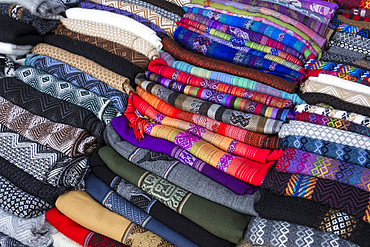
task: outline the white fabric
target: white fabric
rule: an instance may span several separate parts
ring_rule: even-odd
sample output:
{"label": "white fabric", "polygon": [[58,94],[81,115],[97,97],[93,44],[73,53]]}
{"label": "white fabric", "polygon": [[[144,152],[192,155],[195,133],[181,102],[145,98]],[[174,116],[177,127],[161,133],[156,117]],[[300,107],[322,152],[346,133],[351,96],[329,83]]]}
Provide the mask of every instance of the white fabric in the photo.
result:
{"label": "white fabric", "polygon": [[0,54],[12,55],[16,55],[16,56],[20,55],[24,55],[30,53],[31,53],[32,45],[16,45],[16,44],[1,42],[0,40]]}
{"label": "white fabric", "polygon": [[134,34],[142,38],[154,46],[158,51],[162,49],[161,39],[156,35],[155,31],[135,20],[128,17],[107,11],[93,9],[75,8],[71,8],[66,11],[67,18],[92,21],[107,24],[125,30]]}
{"label": "white fabric", "polygon": [[62,234],[63,233],[58,232],[52,235],[52,236],[54,243],[53,242],[53,247],[81,247],[83,246],[79,244]]}

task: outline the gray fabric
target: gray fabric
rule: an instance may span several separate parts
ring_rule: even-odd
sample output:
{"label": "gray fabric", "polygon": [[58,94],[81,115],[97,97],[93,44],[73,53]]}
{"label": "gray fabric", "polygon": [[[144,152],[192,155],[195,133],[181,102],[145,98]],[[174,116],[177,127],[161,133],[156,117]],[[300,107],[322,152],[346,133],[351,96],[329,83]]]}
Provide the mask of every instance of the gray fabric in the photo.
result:
{"label": "gray fabric", "polygon": [[13,238],[8,236],[5,234],[0,232],[0,246],[3,247],[28,247],[17,240]]}
{"label": "gray fabric", "polygon": [[16,3],[20,5],[28,10],[33,14],[41,18],[55,20],[60,19],[61,16],[59,14],[65,11],[65,8],[63,4],[49,1],[50,0],[0,0],[0,3]]}
{"label": "gray fabric", "polygon": [[[136,150],[137,150],[135,158],[137,161],[135,164],[162,177],[175,184],[191,192],[209,200],[230,208],[238,212],[256,216],[258,215],[254,208],[254,203],[258,200],[260,195],[258,191],[251,195],[247,194],[243,195],[238,195],[225,187],[200,173],[196,170],[180,162],[165,154],[160,154],[149,150],[136,147],[121,138],[110,124],[106,128],[104,135],[104,140],[125,158],[130,160],[128,156]],[[161,159],[159,160],[155,157],[160,155]],[[146,157],[146,159],[139,160],[140,156],[142,158]]]}
{"label": "gray fabric", "polygon": [[252,217],[244,236],[245,241],[250,244],[257,245],[265,245],[277,247],[284,246],[326,247],[356,247],[357,245],[351,242],[341,238],[334,234],[327,232],[319,231],[309,227],[295,224],[283,221],[279,221],[269,220],[258,217]]}
{"label": "gray fabric", "polygon": [[344,32],[336,32],[332,37],[328,43],[328,47],[335,46],[333,45],[338,46],[343,48],[361,53],[366,55],[370,55],[370,40],[364,37],[355,34]]}
{"label": "gray fabric", "polygon": [[345,55],[340,54],[336,54],[328,52],[329,51],[324,51],[322,54],[321,61],[329,62],[333,62],[343,64],[350,65],[361,69],[368,70],[370,69],[370,61],[369,61],[362,59],[357,59],[353,57]]}
{"label": "gray fabric", "polygon": [[366,59],[368,55],[351,50],[339,46],[333,45],[335,46],[331,46],[327,51],[330,53],[334,54],[343,55],[351,57],[355,59]]}

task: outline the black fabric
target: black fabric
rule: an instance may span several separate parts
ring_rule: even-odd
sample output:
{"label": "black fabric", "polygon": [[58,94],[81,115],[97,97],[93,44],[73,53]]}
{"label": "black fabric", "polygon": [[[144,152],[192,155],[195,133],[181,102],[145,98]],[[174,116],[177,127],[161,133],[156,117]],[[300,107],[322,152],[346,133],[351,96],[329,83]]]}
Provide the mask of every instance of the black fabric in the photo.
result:
{"label": "black fabric", "polygon": [[43,42],[43,39],[32,25],[25,23],[21,21],[18,21],[8,16],[0,15],[0,41],[3,42],[10,43],[18,45],[35,45],[39,43]]}
{"label": "black fabric", "polygon": [[28,85],[17,79],[12,77],[8,77],[0,79],[0,96],[34,114],[48,119],[54,122],[66,124],[79,128],[85,129],[98,138],[103,141],[102,134],[105,128],[105,123],[97,118],[92,112],[84,108],[62,100],[53,97],[47,94],[42,93]]}
{"label": "black fabric", "polygon": [[141,0],[143,1],[159,7],[168,11],[176,14],[182,17],[186,12],[179,6],[175,4],[165,0]]}
{"label": "black fabric", "polygon": [[135,77],[138,73],[143,73],[143,70],[137,66],[121,57],[117,56],[98,47],[89,43],[83,42],[61,35],[54,35],[50,34],[44,37],[45,42],[49,44],[60,48],[70,52],[84,57],[116,73],[129,79],[130,81],[130,85],[134,88],[137,86],[134,81]]}

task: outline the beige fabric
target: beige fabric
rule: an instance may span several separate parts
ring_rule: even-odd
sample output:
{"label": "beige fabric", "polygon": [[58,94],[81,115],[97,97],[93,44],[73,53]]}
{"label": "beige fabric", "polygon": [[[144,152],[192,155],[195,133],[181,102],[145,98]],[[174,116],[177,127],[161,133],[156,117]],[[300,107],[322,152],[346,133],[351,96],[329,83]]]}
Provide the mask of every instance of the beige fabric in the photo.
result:
{"label": "beige fabric", "polygon": [[167,0],[165,1],[173,3],[181,7],[187,5],[185,4],[189,4],[192,2],[189,0]]}
{"label": "beige fabric", "polygon": [[169,36],[173,38],[173,32],[176,30],[177,26],[176,22],[172,21],[149,9],[144,8],[139,6],[127,3],[123,1],[109,0],[90,0],[93,2],[113,7],[115,8],[124,10],[142,17],[150,21],[155,24],[166,32],[167,32]]}
{"label": "beige fabric", "polygon": [[93,76],[99,80],[103,82],[124,93],[129,94],[130,92],[134,92],[133,88],[130,86],[130,82],[128,78],[124,77],[113,72],[90,60],[85,58],[82,56],[76,55],[60,48],[50,45],[43,43],[41,43],[33,48],[32,53],[40,55],[45,55],[70,65],[84,72]]}
{"label": "beige fabric", "polygon": [[97,202],[89,195],[84,191],[70,191],[58,197],[56,204],[58,210],[69,218],[88,229],[130,246],[135,247],[176,247],[165,240],[151,232],[137,225],[120,215],[104,207]]}

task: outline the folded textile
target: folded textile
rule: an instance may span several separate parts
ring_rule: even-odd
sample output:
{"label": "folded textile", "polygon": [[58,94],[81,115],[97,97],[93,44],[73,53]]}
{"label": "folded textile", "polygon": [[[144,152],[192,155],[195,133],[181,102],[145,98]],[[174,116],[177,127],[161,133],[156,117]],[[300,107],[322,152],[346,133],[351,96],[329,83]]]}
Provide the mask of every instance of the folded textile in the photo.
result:
{"label": "folded textile", "polygon": [[60,18],[60,14],[65,11],[65,8],[63,4],[55,2],[43,0],[1,0],[1,3],[6,3],[10,4],[15,3],[24,7],[29,10],[32,14],[40,17],[46,19],[55,20]]}
{"label": "folded textile", "polygon": [[58,232],[52,235],[53,241],[53,247],[80,247],[83,246],[77,243],[71,239],[62,234],[63,233]]}
{"label": "folded textile", "polygon": [[125,77],[113,72],[106,68],[82,56],[74,54],[65,50],[49,44],[42,43],[36,46],[31,50],[35,54],[48,56],[55,59],[68,64],[82,71],[91,75],[121,92],[128,94],[129,92],[134,91],[130,84],[130,80],[126,77]]}
{"label": "folded textile", "polygon": [[183,111],[166,103],[166,102],[138,87],[136,94],[148,103],[158,111],[168,116],[190,122],[203,127],[209,130],[214,132],[237,140],[253,146],[264,148],[275,149],[279,149],[279,143],[277,135],[268,135],[254,132],[250,131],[231,125],[226,124],[207,117],[189,112]]}
{"label": "folded textile", "polygon": [[336,31],[341,32],[343,32],[355,34],[359,36],[361,36],[365,38],[369,38],[370,36],[370,30],[366,29],[364,29],[350,25],[346,24],[341,21],[337,19],[332,19],[331,22],[336,28]]}
{"label": "folded textile", "polygon": [[0,233],[0,243],[1,243],[3,247],[28,247],[17,240],[1,232]]}
{"label": "folded textile", "polygon": [[109,6],[135,14],[148,20],[162,29],[171,37],[173,37],[173,33],[175,30],[177,26],[176,22],[169,19],[155,12],[150,9],[143,7],[141,7],[135,4],[131,4],[127,2],[115,0],[92,0],[92,2],[94,2]]}
{"label": "folded textile", "polygon": [[301,174],[292,174],[283,172],[279,172],[274,168],[270,169],[262,186],[262,188],[269,189],[272,193],[280,195],[304,198],[311,200],[345,212],[368,223],[370,222],[370,218],[368,213],[370,202],[370,193],[356,187],[330,180]]}
{"label": "folded textile", "polygon": [[259,133],[270,134],[277,134],[283,122],[283,121],[272,119],[249,113],[228,109],[220,105],[201,100],[193,97],[178,93],[157,84],[153,82],[147,81],[138,77],[136,82],[140,87],[175,107],[185,111],[203,115],[221,122]]}
{"label": "folded textile", "polygon": [[357,245],[347,240],[341,238],[334,234],[318,230],[305,226],[285,221],[280,221],[270,220],[259,217],[252,217],[251,221],[245,233],[244,238],[247,243],[256,245],[281,246],[281,245],[292,246],[304,244],[306,246],[331,246],[329,247],[341,246],[356,247]]}
{"label": "folded textile", "polygon": [[[329,75],[344,79],[352,82],[358,83],[362,85],[370,86],[370,83],[367,81],[362,80],[354,76],[340,72],[336,72],[328,70],[310,70],[307,75],[308,77],[312,76],[317,77],[323,75]],[[332,46],[329,50],[333,48]]]}
{"label": "folded textile", "polygon": [[[171,54],[175,59],[189,63],[202,68],[214,71],[218,71],[250,79],[290,93],[294,93],[298,85],[288,81],[273,75],[268,74],[245,67],[244,66],[234,65],[227,62],[211,58],[206,57],[192,52],[182,48],[178,43],[173,40],[169,38],[163,38],[162,42],[164,50]],[[282,97],[277,95],[273,96]],[[255,90],[248,88],[251,90],[255,91]],[[260,93],[266,93],[265,91]],[[207,78],[210,79],[215,79],[213,78]],[[168,65],[172,67],[169,63]],[[222,82],[226,83],[225,81]]]}
{"label": "folded textile", "polygon": [[[0,43],[0,54],[17,55],[21,56],[26,54],[31,53],[32,45],[17,45],[9,43],[1,42]],[[0,5],[1,7],[1,3]]]}
{"label": "folded textile", "polygon": [[[38,180],[52,185],[56,187],[60,187],[62,186],[71,189],[83,189],[84,185],[83,178],[88,168],[88,163],[86,157],[71,158],[66,155],[51,148],[30,140],[16,133],[3,125],[0,124],[0,138],[1,142],[0,155],[1,156],[12,164],[10,167],[8,163],[6,163],[7,168],[15,170],[9,173],[16,173],[15,169],[12,167],[13,165],[26,172]],[[3,175],[10,179],[8,175],[6,175],[8,170],[3,170]],[[53,200],[55,199],[47,199],[47,201]]]}
{"label": "folded textile", "polygon": [[122,29],[139,37],[144,39],[159,51],[162,47],[161,40],[152,29],[151,29],[137,21],[123,15],[118,14],[100,10],[94,9],[81,8],[77,7],[78,8],[71,8],[66,11],[67,18],[78,20],[85,20],[94,22],[98,22],[116,27]]}
{"label": "folded textile", "polygon": [[[147,19],[137,15],[124,10],[101,4],[96,3],[86,0],[85,1],[81,1],[79,4],[80,7],[88,9],[95,9],[107,11],[121,15],[132,19],[144,25],[155,32],[157,36],[161,39],[164,37],[168,37],[168,34],[154,23]],[[161,46],[162,48],[162,44],[160,44]]]}
{"label": "folded textile", "polygon": [[48,246],[52,245],[52,235],[55,231],[51,225],[47,222],[44,215],[39,216],[34,218],[26,219],[15,216],[1,209],[0,210],[0,232],[9,236],[17,240],[23,244],[31,247]]}
{"label": "folded textile", "polygon": [[285,221],[296,224],[311,227],[317,230],[332,233],[344,239],[348,240],[361,246],[365,246],[369,243],[367,241],[369,234],[370,228],[369,224],[346,213],[326,206],[307,199],[276,195],[264,189],[261,189],[261,198],[255,205],[256,209],[259,213],[261,218],[265,218],[270,220]]}
{"label": "folded textile", "polygon": [[14,72],[19,66],[18,64],[14,64],[11,60],[6,57],[2,55],[0,55],[0,78],[8,77],[12,77]]}
{"label": "folded textile", "polygon": [[109,246],[123,247],[128,246],[95,232],[89,230],[77,223],[61,213],[56,207],[55,207],[46,212],[45,216],[47,221],[61,233],[77,243],[84,246],[98,247],[101,246]]}
{"label": "folded textile", "polygon": [[68,29],[72,31],[91,36],[103,38],[120,44],[137,51],[145,55],[151,60],[156,58],[159,56],[157,51],[155,47],[148,42],[142,38],[122,29],[107,24],[85,20],[81,20],[66,18],[62,18],[61,21],[64,26]]}
{"label": "folded textile", "polygon": [[185,12],[184,11],[181,7],[175,4],[170,1],[164,0],[143,0],[143,1],[159,7],[168,11],[176,14],[181,17]]}
{"label": "folded textile", "polygon": [[94,77],[69,65],[65,63],[47,56],[39,55],[31,55],[25,60],[25,65],[29,65],[46,72],[50,74],[60,78],[76,86],[89,90],[89,91],[105,97],[111,100],[114,106],[122,112],[125,110],[127,103],[128,95],[119,91],[112,87],[100,81]]}
{"label": "folded textile", "polygon": [[[329,53],[341,55],[346,55],[344,56],[355,58],[353,59],[368,60],[368,55],[358,51],[357,48],[351,49],[347,49],[341,46],[341,45],[334,44],[330,46],[328,45],[327,53],[328,52]],[[366,50],[365,51],[366,53]]]}
{"label": "folded textile", "polygon": [[346,24],[354,26],[359,28],[366,29],[370,29],[370,25],[368,21],[362,20],[363,21],[359,20],[350,19],[346,17],[343,15],[338,14],[336,17],[337,19],[338,20]]}
{"label": "folded textile", "polygon": [[338,9],[338,13],[341,14],[347,14],[355,16],[366,17],[370,17],[370,10],[368,9],[363,8],[359,8],[353,7],[354,8],[346,9]]}
{"label": "folded textile", "polygon": [[[53,122],[72,126],[78,128],[87,130],[91,135],[96,137],[101,140],[103,140],[102,133],[105,127],[105,123],[100,120],[90,111],[84,108],[46,94],[39,91],[17,79],[13,77],[0,79],[0,96],[12,103],[35,115],[45,118]],[[15,74],[22,73],[17,71]]]}
{"label": "folded textile", "polygon": [[324,51],[321,58],[321,61],[329,62],[333,62],[341,64],[345,64],[357,67],[357,68],[365,70],[370,70],[370,61],[364,60],[366,59],[361,59],[350,56],[346,56],[342,54],[335,54],[331,53],[328,51]]}
{"label": "folded textile", "polygon": [[[107,146],[99,149],[99,155],[112,171],[128,180],[150,194],[151,194],[167,206],[188,218],[206,230],[219,237],[227,240],[233,243],[237,243],[241,240],[243,232],[249,221],[250,216],[238,213],[226,207],[207,200],[171,183],[152,173],[148,172],[141,168],[136,166],[124,158],[111,147]],[[171,188],[172,194],[165,193],[166,188]],[[137,154],[133,159],[140,158]]]}
{"label": "folded textile", "polygon": [[97,138],[92,136],[85,130],[68,125],[54,122],[42,117],[36,115],[8,101],[2,97],[0,97],[0,123],[6,126],[19,134],[24,136],[43,145],[46,145],[63,153],[71,157],[78,157],[90,154],[94,149],[98,140]]}
{"label": "folded textile", "polygon": [[142,210],[148,213],[157,219],[197,244],[203,247],[214,247],[212,246],[229,247],[234,246],[233,244],[210,233],[191,221],[180,214],[179,214],[151,196],[133,184],[112,172],[99,156],[97,151],[95,150],[91,157],[90,161],[92,172],[104,182],[108,185],[118,194]]}
{"label": "folded textile", "polygon": [[290,4],[297,7],[306,9],[311,10],[314,12],[329,18],[332,18],[336,11],[338,7],[338,5],[337,3],[322,1],[319,0],[319,1],[302,0],[298,2],[289,2],[289,4]]}
{"label": "folded textile", "polygon": [[[347,19],[363,22],[369,22],[369,20],[370,20],[368,16],[363,16],[367,14],[361,13],[361,16],[357,14],[343,13],[337,13],[339,14],[346,18],[349,18]],[[366,13],[366,8],[365,11]]]}
{"label": "folded textile", "polygon": [[300,121],[291,120],[288,124],[284,124],[281,128],[279,134],[279,138],[283,138],[290,135],[299,135],[314,138],[325,141],[328,141],[336,143],[355,147],[370,150],[370,146],[369,137],[346,131],[342,130],[314,124],[304,122]]}
{"label": "folded textile", "polygon": [[161,222],[151,216],[126,200],[113,191],[111,188],[93,174],[89,174],[85,181],[86,187],[85,191],[93,198],[102,205],[108,209],[124,217],[134,223],[148,230],[170,242],[179,247],[184,246],[191,246],[195,247],[198,246],[181,235]]}
{"label": "folded textile", "polygon": [[[91,197],[85,191],[69,191],[59,197],[56,203],[56,206],[58,210],[72,220],[90,230],[122,243],[134,247],[142,246],[140,243],[148,243],[143,246],[159,246],[166,244],[172,247],[174,246],[158,236],[134,223],[102,206]],[[85,217],[87,215],[90,217]]]}
{"label": "folded textile", "polygon": [[370,150],[368,150],[346,145],[338,144],[330,141],[326,141],[308,137],[297,135],[288,135],[280,140],[280,145],[282,149],[291,148],[298,149],[319,155],[329,157],[341,161],[364,167],[370,168]]}

